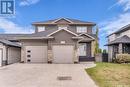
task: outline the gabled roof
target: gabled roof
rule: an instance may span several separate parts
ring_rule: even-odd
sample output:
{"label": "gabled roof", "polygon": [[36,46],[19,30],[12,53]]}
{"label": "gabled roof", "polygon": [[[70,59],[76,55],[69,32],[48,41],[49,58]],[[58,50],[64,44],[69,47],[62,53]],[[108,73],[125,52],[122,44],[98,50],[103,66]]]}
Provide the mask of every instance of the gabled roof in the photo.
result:
{"label": "gabled roof", "polygon": [[52,22],[55,23],[61,20],[65,20],[69,22],[70,23],[74,23],[72,21],[66,18],[60,18]]}
{"label": "gabled roof", "polygon": [[79,34],[79,36],[85,35],[91,38],[91,39],[95,39],[95,38],[88,34],[84,33],[83,34]]}
{"label": "gabled roof", "polygon": [[45,21],[37,22],[31,23],[34,25],[47,24],[58,24],[56,22],[60,20],[65,20],[71,23],[68,24],[82,24],[93,25],[97,25],[95,23],[91,22],[83,21],[75,19],[65,18],[59,18],[57,19]]}
{"label": "gabled roof", "polygon": [[112,34],[108,35],[107,37],[113,34],[116,34],[126,31],[130,29],[130,24],[127,25],[123,27],[117,31],[112,33]]}
{"label": "gabled roof", "polygon": [[121,37],[116,39],[116,40],[110,42],[106,45],[110,45],[122,43],[130,43],[130,37],[129,37],[126,35],[125,35]]}
{"label": "gabled roof", "polygon": [[61,29],[57,30],[47,35],[48,37],[58,32],[63,30],[76,36],[79,36],[77,34],[73,32],[68,30],[69,29]]}

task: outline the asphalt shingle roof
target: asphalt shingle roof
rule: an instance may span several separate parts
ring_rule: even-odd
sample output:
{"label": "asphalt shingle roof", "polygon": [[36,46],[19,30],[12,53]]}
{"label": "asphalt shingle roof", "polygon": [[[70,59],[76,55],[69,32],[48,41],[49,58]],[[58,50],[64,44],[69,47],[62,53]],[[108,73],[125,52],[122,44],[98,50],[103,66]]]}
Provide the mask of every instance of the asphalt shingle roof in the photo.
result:
{"label": "asphalt shingle roof", "polygon": [[68,20],[72,22],[72,23],[69,24],[86,24],[97,25],[95,23],[91,22],[83,21],[75,19],[67,18],[59,18],[57,19],[45,21],[37,22],[32,23],[35,25],[36,24],[54,24],[55,21],[65,19],[63,20]]}
{"label": "asphalt shingle roof", "polygon": [[[45,37],[50,34],[54,32],[55,31],[57,31],[55,29],[51,29],[51,30],[44,31],[30,34],[0,34],[0,39],[4,40],[2,39],[13,41],[11,40],[16,40],[17,41],[20,36],[21,39],[21,37],[25,38],[23,37]],[[87,34],[89,35],[95,38],[96,38],[96,34]],[[70,31],[74,33],[76,32]]]}
{"label": "asphalt shingle roof", "polygon": [[31,35],[29,34],[0,34],[0,39],[11,40],[17,40],[17,37],[21,37]]}
{"label": "asphalt shingle roof", "polygon": [[126,35],[125,35],[121,37],[116,39],[116,40],[110,42],[106,45],[110,45],[122,43],[130,43],[130,37],[129,37]]}
{"label": "asphalt shingle roof", "polygon": [[21,47],[20,45],[14,42],[8,41],[10,40],[0,39],[1,44],[2,43],[10,46]]}

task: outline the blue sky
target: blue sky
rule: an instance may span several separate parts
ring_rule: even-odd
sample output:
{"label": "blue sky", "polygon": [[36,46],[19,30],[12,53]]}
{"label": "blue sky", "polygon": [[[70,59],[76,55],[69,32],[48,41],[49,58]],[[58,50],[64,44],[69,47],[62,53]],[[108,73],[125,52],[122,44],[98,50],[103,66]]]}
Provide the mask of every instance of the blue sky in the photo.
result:
{"label": "blue sky", "polygon": [[111,33],[128,24],[130,24],[130,0],[15,0],[16,2],[16,12],[15,17],[7,18],[0,18],[0,33],[30,33],[34,31],[32,28],[31,24],[32,22],[41,21],[63,17],[72,18],[87,21],[95,22],[99,26],[100,32],[99,36],[100,40],[100,46],[101,48],[105,48],[103,45],[107,43],[107,41],[106,36]]}

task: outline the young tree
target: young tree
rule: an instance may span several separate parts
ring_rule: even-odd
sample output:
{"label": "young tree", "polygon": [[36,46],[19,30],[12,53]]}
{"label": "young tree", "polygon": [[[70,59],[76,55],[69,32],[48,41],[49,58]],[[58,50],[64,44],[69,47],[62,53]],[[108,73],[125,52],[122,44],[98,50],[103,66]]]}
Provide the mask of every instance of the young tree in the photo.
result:
{"label": "young tree", "polygon": [[97,25],[96,27],[96,36],[95,49],[95,54],[99,53],[99,44],[98,41],[99,43],[98,38],[99,30]]}
{"label": "young tree", "polygon": [[98,49],[98,53],[102,53],[102,49]]}
{"label": "young tree", "polygon": [[105,49],[104,48],[103,53],[107,53],[107,50]]}

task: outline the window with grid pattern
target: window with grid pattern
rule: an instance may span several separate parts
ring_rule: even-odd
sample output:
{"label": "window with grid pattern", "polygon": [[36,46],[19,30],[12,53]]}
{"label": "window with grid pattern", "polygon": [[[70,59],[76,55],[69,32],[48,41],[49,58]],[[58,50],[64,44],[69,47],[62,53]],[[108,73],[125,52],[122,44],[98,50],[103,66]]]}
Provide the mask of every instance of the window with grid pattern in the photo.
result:
{"label": "window with grid pattern", "polygon": [[77,29],[77,33],[87,33],[87,27],[85,26],[78,26]]}

